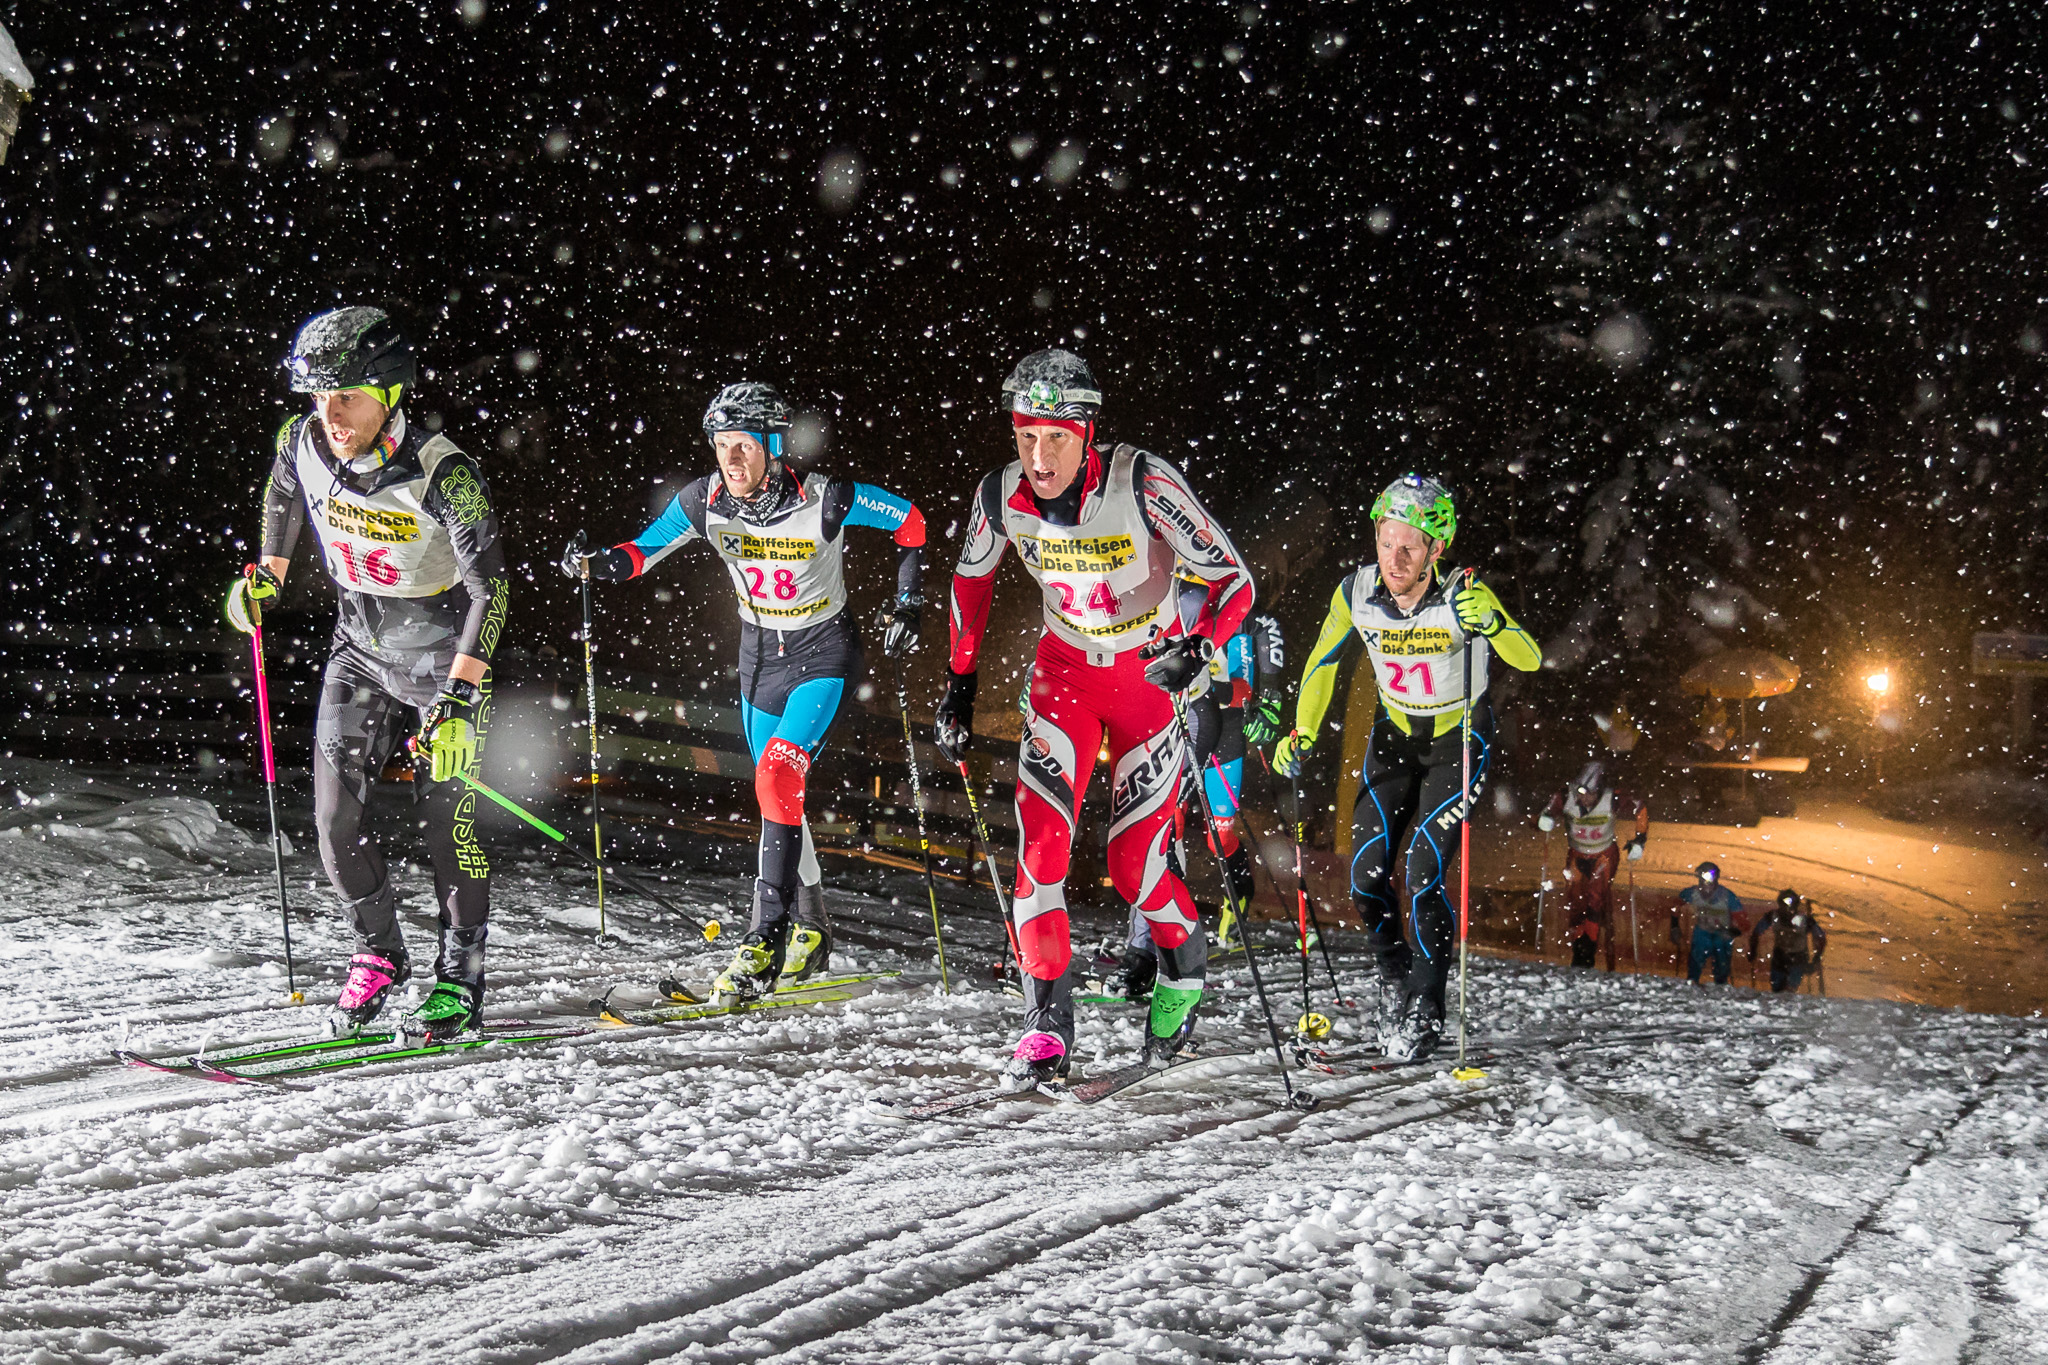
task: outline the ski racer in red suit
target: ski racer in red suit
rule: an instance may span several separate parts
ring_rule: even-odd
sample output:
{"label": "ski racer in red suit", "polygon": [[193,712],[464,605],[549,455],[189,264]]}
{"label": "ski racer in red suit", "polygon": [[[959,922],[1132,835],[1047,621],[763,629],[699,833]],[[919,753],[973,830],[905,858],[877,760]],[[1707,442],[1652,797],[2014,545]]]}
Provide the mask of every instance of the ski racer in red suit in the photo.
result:
{"label": "ski racer in red suit", "polygon": [[1612,882],[1623,852],[1616,839],[1617,818],[1627,814],[1634,822],[1634,836],[1626,842],[1626,857],[1633,861],[1642,859],[1649,826],[1648,803],[1608,783],[1601,763],[1589,763],[1572,785],[1555,793],[1537,821],[1540,830],[1549,834],[1561,817],[1568,819],[1569,850],[1566,861],[1567,919],[1573,930],[1573,966],[1592,967],[1604,942],[1607,971],[1614,971],[1616,950],[1614,932]]}
{"label": "ski racer in red suit", "polygon": [[[1233,545],[1172,464],[1127,444],[1103,454],[1093,443],[1102,394],[1084,361],[1057,348],[1023,358],[1004,383],[1019,459],[985,476],[976,491],[951,592],[950,684],[937,712],[934,738],[949,760],[959,763],[970,737],[977,662],[1002,552],[1010,544],[1041,589],[1046,626],[1033,666],[1019,757],[1016,806],[1021,835],[1014,911],[1025,976],[1026,1019],[1005,1083],[1019,1090],[1064,1079],[1074,1035],[1069,924],[1064,892],[1077,811],[1104,737],[1112,772],[1108,868],[1116,893],[1146,917],[1161,958],[1144,1051],[1147,1062],[1162,1067],[1187,1045],[1201,993],[1207,952],[1195,905],[1169,860],[1185,760],[1185,734],[1175,697],[1200,694],[1218,645],[1235,634],[1254,603],[1253,583]],[[1175,563],[1208,585],[1206,602],[1187,627],[1176,609]]]}

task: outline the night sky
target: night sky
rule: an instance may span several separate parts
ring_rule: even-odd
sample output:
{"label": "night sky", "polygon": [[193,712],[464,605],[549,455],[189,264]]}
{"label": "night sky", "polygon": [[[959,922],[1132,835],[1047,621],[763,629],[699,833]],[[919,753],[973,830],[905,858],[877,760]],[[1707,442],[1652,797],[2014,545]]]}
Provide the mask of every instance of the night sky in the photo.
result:
{"label": "night sky", "polygon": [[[1582,5],[1521,19],[1436,5],[691,6],[548,3],[94,5],[0,0],[39,86],[0,180],[1,575],[7,620],[207,625],[253,537],[272,432],[295,409],[277,362],[304,316],[346,302],[386,306],[410,329],[430,374],[409,409],[484,458],[519,572],[509,645],[567,644],[575,606],[551,562],[573,529],[622,540],[708,458],[697,423],[711,393],[739,377],[773,381],[822,424],[819,463],[912,495],[942,536],[928,569],[937,595],[954,552],[943,536],[976,478],[1008,457],[997,385],[1018,354],[1061,343],[1089,357],[1109,394],[1104,431],[1178,460],[1224,519],[1252,518],[1270,554],[1321,552],[1282,611],[1298,651],[1362,538],[1362,503],[1407,468],[1442,476],[1460,491],[1459,560],[1478,564],[1561,663],[1521,694],[1585,740],[1584,713],[1628,692],[1644,715],[1682,720],[1674,676],[1703,652],[1740,643],[1784,652],[1807,668],[1803,723],[1842,730],[1858,660],[1895,660],[1916,699],[1914,735],[1944,758],[1996,746],[2006,687],[1967,675],[1971,630],[2041,629],[2048,292],[2041,21],[2034,6]],[[734,631],[722,571],[698,555],[606,600],[619,660],[688,677],[725,665]],[[890,556],[879,543],[853,559],[876,601]],[[320,610],[303,545],[294,604]],[[1020,636],[1026,595],[1013,568],[1004,599]]]}

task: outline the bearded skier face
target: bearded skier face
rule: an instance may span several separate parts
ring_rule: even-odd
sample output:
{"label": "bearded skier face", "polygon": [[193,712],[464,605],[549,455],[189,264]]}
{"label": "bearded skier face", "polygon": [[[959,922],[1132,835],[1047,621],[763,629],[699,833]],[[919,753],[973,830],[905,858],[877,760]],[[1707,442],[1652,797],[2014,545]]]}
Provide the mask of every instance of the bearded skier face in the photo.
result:
{"label": "bearded skier face", "polygon": [[320,421],[330,449],[337,458],[346,462],[366,454],[381,432],[389,410],[362,388],[315,392],[312,396],[315,417]]}
{"label": "bearded skier face", "polygon": [[1416,527],[1390,516],[1382,519],[1376,526],[1377,559],[1382,582],[1395,598],[1402,599],[1419,592],[1442,553],[1443,543],[1432,539]]}

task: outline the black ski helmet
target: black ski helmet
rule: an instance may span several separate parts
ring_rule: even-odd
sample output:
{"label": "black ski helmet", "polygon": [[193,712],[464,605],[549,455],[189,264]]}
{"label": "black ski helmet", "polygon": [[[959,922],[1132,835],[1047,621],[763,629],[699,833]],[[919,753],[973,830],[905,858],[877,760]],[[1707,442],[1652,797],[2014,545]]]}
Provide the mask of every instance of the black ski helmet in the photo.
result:
{"label": "black ski helmet", "polygon": [[379,390],[391,398],[386,407],[396,407],[400,391],[417,383],[417,363],[410,343],[396,323],[383,310],[366,306],[350,306],[314,316],[300,328],[285,363],[292,391],[308,393],[364,388]]}
{"label": "black ski helmet", "polygon": [[1091,423],[1097,419],[1103,400],[1099,385],[1085,361],[1072,352],[1054,347],[1029,354],[1018,362],[1002,386],[1007,411],[1026,416]]}
{"label": "black ski helmet", "polygon": [[1801,901],[1800,895],[1793,889],[1788,888],[1778,893],[1776,900],[1778,906],[1782,909],[1796,913],[1800,907]]}
{"label": "black ski helmet", "polygon": [[722,431],[741,431],[757,436],[770,455],[779,457],[782,453],[782,438],[791,426],[792,413],[789,405],[776,389],[766,383],[738,382],[723,387],[707,408],[703,421],[704,434],[715,444],[716,434]]}
{"label": "black ski helmet", "polygon": [[1720,870],[1715,863],[1710,861],[1699,864],[1695,871],[1696,879],[1708,885],[1717,885],[1720,875]]}

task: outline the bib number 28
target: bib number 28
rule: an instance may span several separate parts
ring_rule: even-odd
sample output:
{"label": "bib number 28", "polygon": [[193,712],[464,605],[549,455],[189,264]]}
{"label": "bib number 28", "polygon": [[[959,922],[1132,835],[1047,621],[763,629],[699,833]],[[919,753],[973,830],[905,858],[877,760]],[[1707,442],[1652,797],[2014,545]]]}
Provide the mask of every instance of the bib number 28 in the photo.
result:
{"label": "bib number 28", "polygon": [[1387,670],[1386,691],[1401,696],[1418,696],[1425,699],[1433,699],[1436,695],[1431,664],[1426,660],[1408,664],[1395,660],[1384,660],[1384,666]]}
{"label": "bib number 28", "polygon": [[792,569],[785,568],[776,570],[771,579],[761,568],[749,565],[743,571],[749,585],[750,597],[766,600],[771,594],[769,590],[772,586],[772,596],[777,600],[787,601],[796,598],[799,590]]}

